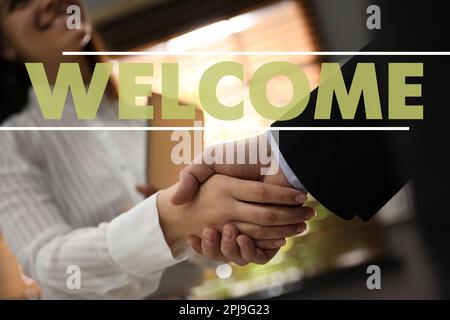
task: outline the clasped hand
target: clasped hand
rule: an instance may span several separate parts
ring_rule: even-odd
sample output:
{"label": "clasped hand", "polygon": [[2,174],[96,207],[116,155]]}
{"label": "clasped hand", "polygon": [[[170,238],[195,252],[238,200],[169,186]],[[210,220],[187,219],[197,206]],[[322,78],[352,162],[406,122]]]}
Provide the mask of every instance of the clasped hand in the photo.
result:
{"label": "clasped hand", "polygon": [[232,261],[240,265],[251,263],[264,264],[271,260],[281,247],[286,243],[285,238],[300,234],[306,230],[306,221],[315,216],[314,209],[302,206],[306,200],[306,194],[291,187],[281,170],[277,174],[270,176],[260,176],[260,165],[242,165],[192,164],[185,169],[180,176],[180,183],[160,192],[158,196],[158,209],[160,216],[160,223],[166,239],[174,255],[185,249],[187,243],[196,251],[215,260]]}

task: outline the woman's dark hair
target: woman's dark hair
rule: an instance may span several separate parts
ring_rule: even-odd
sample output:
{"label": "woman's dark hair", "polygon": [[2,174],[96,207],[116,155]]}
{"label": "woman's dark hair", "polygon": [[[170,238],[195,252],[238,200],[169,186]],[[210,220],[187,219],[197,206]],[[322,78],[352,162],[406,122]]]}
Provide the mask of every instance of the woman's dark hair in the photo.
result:
{"label": "woman's dark hair", "polygon": [[[23,110],[28,100],[28,89],[30,85],[30,82],[24,65],[4,59],[3,55],[5,48],[5,37],[0,24],[0,98],[2,102],[0,105],[0,124],[10,116]],[[6,4],[2,2],[0,9],[0,14],[2,14]]]}
{"label": "woman's dark hair", "polygon": [[[2,57],[4,36],[0,29],[0,98],[2,102],[0,105],[0,124],[13,115],[19,113],[25,109],[28,101],[28,96],[31,83],[27,72],[24,63],[13,62]],[[85,48],[86,51],[105,51],[102,41],[96,32],[93,32],[92,38]],[[94,70],[96,62],[105,62],[107,57],[92,56],[88,56],[90,66]],[[108,88],[108,93],[113,97],[118,97],[114,83],[110,82]]]}
{"label": "woman's dark hair", "polygon": [[0,109],[0,123],[2,123],[9,117],[14,114],[21,112],[26,106],[28,99],[28,94],[30,83],[24,64],[15,63],[2,58],[0,58],[0,98],[2,101]]}

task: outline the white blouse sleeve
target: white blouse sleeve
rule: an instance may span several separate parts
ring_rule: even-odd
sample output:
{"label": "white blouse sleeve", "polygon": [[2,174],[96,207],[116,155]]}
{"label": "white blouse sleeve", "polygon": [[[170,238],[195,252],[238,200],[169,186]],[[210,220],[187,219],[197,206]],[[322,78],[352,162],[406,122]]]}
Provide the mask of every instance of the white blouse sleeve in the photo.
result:
{"label": "white blouse sleeve", "polygon": [[[174,258],[166,242],[159,224],[158,212],[156,204],[157,195],[148,198],[134,208],[110,221],[97,226],[77,229],[71,228],[65,220],[47,187],[44,173],[31,164],[12,154],[10,149],[2,149],[0,144],[0,228],[11,248],[17,257],[25,273],[39,283],[44,293],[44,298],[57,299],[138,299],[143,298],[156,291],[164,269],[182,261],[185,257]],[[74,270],[79,270],[79,287],[73,284]]]}

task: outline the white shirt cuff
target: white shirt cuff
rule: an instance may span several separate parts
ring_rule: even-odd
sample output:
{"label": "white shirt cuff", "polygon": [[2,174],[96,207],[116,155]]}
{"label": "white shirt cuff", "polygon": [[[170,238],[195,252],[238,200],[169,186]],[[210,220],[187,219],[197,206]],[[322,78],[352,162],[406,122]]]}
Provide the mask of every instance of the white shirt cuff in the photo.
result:
{"label": "white shirt cuff", "polygon": [[306,188],[304,186],[292,170],[280,151],[278,143],[273,136],[272,131],[267,131],[267,135],[268,141],[271,147],[271,151],[277,160],[282,171],[291,185],[295,188],[302,191],[306,192]]}
{"label": "white shirt cuff", "polygon": [[154,194],[127,212],[122,214],[110,222],[107,228],[106,235],[107,245],[112,258],[122,269],[131,274],[140,277],[146,277],[154,272],[161,271],[169,267],[185,260],[193,253],[188,249],[178,256],[174,258],[167,244],[159,223],[159,217],[156,200],[158,194]]}

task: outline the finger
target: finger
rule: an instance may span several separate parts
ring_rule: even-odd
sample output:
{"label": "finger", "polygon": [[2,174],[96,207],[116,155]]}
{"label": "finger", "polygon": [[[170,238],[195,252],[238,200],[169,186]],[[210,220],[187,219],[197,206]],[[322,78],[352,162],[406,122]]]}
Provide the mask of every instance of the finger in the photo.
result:
{"label": "finger", "polygon": [[201,239],[195,236],[189,236],[187,240],[189,246],[198,253],[201,254],[203,254],[202,249]]}
{"label": "finger", "polygon": [[273,240],[283,238],[291,237],[300,234],[306,230],[306,223],[302,222],[298,224],[279,226],[270,227],[257,225],[241,222],[234,222],[240,233],[247,235],[251,238],[255,240]]}
{"label": "finger", "polygon": [[206,181],[210,177],[215,173],[212,167],[206,164],[191,164],[181,171],[180,176],[180,181],[176,191],[174,195],[172,196],[171,201],[174,205],[180,205],[185,203],[192,199],[197,192],[202,183]]}
{"label": "finger", "polygon": [[230,189],[232,196],[239,200],[256,203],[278,204],[283,205],[294,205],[303,204],[307,198],[306,193],[292,188],[286,187],[255,181],[242,180],[238,179],[234,179],[234,183]]}
{"label": "finger", "polygon": [[284,239],[278,239],[274,240],[254,240],[254,243],[256,247],[262,249],[262,250],[273,249],[279,249],[285,245],[286,244],[286,240]]}
{"label": "finger", "polygon": [[253,263],[260,264],[264,264],[268,262],[275,255],[278,250],[263,250],[256,248],[252,240],[247,236],[243,235],[239,235],[237,239],[238,244],[240,248],[242,257],[246,260]]}
{"label": "finger", "polygon": [[296,206],[276,206],[252,204],[240,202],[236,206],[233,217],[234,220],[266,226],[277,226],[294,224],[298,224],[310,219],[315,216],[315,211],[311,208],[298,205]]}
{"label": "finger", "polygon": [[212,259],[217,259],[220,254],[220,236],[217,230],[216,230],[212,228],[207,228],[203,230],[202,235],[202,251],[204,255]]}
{"label": "finger", "polygon": [[237,242],[240,248],[240,251],[243,258],[247,261],[253,263],[258,263],[260,262],[256,262],[256,255],[257,257],[256,248],[251,239],[246,236],[240,234],[237,238]]}
{"label": "finger", "polygon": [[[195,236],[190,236],[187,241],[188,241],[188,245],[199,254],[201,255],[205,255],[204,254],[202,251],[202,240],[199,238]],[[213,258],[213,259],[217,261],[226,262],[230,262],[230,259],[229,259],[221,254],[220,254]]]}
{"label": "finger", "polygon": [[235,263],[241,266],[248,264],[241,256],[240,251],[239,245],[237,244],[236,239],[239,234],[239,230],[232,224],[228,224],[223,227],[222,234],[221,251],[224,256]]}
{"label": "finger", "polygon": [[[273,249],[271,250],[262,250],[267,260],[268,263],[279,251],[279,249]],[[256,250],[260,250],[262,249],[258,249]]]}

